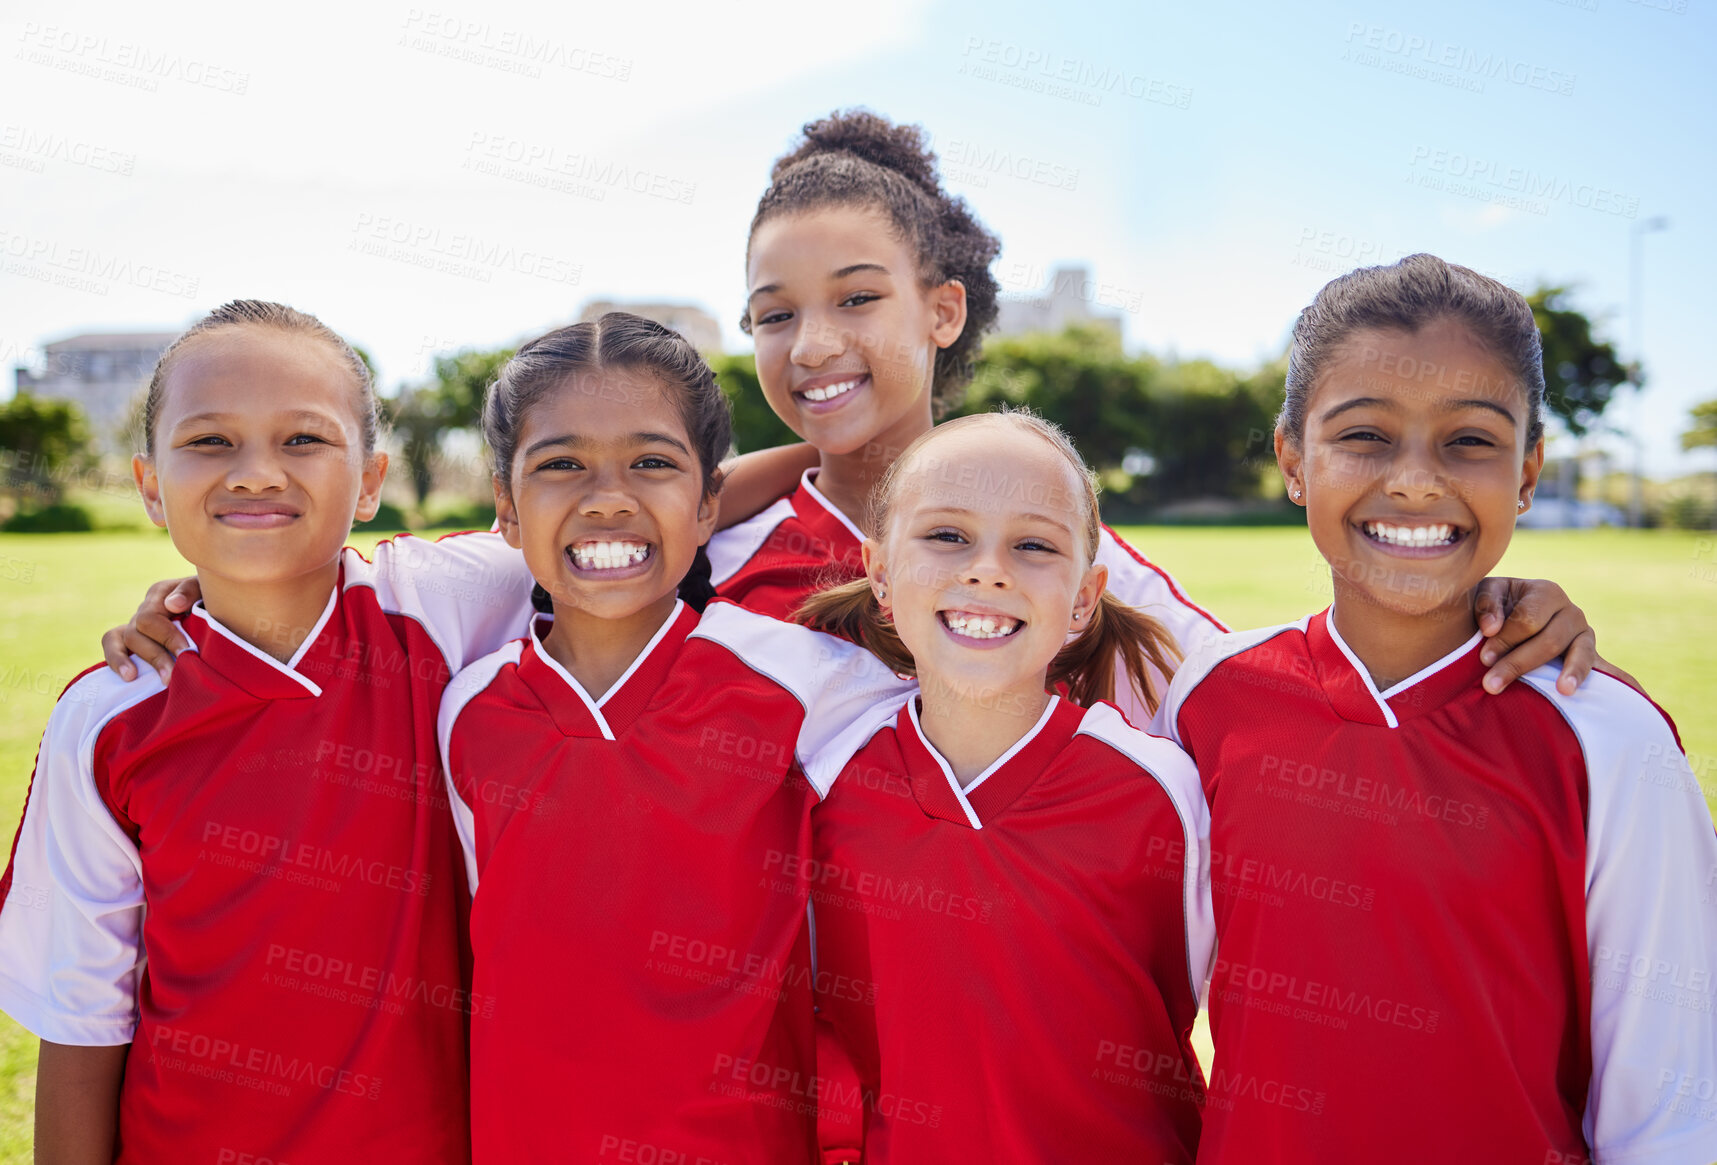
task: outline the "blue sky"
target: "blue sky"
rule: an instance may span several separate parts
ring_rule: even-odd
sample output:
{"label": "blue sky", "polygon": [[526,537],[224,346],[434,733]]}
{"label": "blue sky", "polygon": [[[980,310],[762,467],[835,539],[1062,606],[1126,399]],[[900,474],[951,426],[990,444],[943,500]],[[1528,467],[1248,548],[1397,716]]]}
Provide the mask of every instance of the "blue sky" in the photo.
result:
{"label": "blue sky", "polygon": [[29,362],[45,342],[86,329],[174,328],[232,296],[278,298],[319,314],[375,353],[387,387],[422,375],[435,350],[506,342],[568,319],[588,298],[668,298],[707,305],[738,349],[745,230],[771,161],[805,120],[854,103],[925,125],[944,154],[950,180],[1005,242],[998,273],[1007,291],[1029,294],[1062,262],[1090,266],[1098,298],[1121,309],[1129,343],[1246,366],[1280,353],[1294,315],[1332,274],[1426,249],[1528,288],[1541,279],[1574,285],[1576,303],[1626,347],[1629,229],[1657,214],[1671,226],[1644,238],[1643,350],[1653,380],[1642,402],[1614,405],[1610,420],[1642,427],[1649,471],[1660,476],[1717,465],[1711,454],[1683,456],[1676,441],[1691,403],[1717,396],[1717,371],[1706,354],[1717,304],[1712,288],[1717,23],[1711,0],[1513,0],[1509,4],[1251,3],[960,6],[891,0],[839,11],[670,4],[606,6],[460,2],[443,6],[302,4],[272,14],[220,7],[16,6],[0,31],[0,361]]}

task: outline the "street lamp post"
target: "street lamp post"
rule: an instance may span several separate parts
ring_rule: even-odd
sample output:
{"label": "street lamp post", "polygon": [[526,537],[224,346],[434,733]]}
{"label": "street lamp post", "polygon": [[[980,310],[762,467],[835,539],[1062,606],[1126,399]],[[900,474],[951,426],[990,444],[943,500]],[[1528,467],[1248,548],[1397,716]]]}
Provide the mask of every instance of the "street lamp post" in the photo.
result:
{"label": "street lamp post", "polygon": [[1663,216],[1654,216],[1634,223],[1630,231],[1629,297],[1631,363],[1629,367],[1629,377],[1634,389],[1632,440],[1633,450],[1629,505],[1629,526],[1636,529],[1643,525],[1643,445],[1642,430],[1644,417],[1643,400],[1641,293],[1643,262],[1643,238],[1645,234],[1668,229],[1668,219]]}

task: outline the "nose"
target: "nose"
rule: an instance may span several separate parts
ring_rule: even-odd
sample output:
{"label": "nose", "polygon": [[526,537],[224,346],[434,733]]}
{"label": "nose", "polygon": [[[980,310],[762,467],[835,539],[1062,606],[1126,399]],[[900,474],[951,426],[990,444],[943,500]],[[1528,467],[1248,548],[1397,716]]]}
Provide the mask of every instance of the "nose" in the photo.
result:
{"label": "nose", "polygon": [[1013,582],[1004,547],[1000,542],[985,540],[973,546],[971,553],[959,574],[961,582],[968,587],[983,589],[1011,589]]}
{"label": "nose", "polygon": [[579,504],[580,513],[586,517],[605,518],[630,516],[638,511],[637,499],[621,473],[613,468],[592,472],[586,491]]}
{"label": "nose", "polygon": [[1398,454],[1391,461],[1384,485],[1390,496],[1408,502],[1419,502],[1440,500],[1453,492],[1443,464],[1428,442],[1413,441],[1402,445]]}
{"label": "nose", "polygon": [[791,352],[792,363],[801,367],[812,368],[819,367],[830,358],[842,354],[846,349],[850,340],[850,335],[821,315],[807,313],[801,315]]}
{"label": "nose", "polygon": [[228,488],[235,491],[256,492],[285,488],[288,483],[288,475],[277,453],[272,447],[255,443],[248,443],[242,446],[231,464],[226,481]]}

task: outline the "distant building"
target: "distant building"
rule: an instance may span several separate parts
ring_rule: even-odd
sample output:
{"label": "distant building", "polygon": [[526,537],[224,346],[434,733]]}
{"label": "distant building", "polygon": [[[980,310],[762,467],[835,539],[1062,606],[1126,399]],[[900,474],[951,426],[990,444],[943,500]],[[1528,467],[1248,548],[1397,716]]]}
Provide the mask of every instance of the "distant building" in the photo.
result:
{"label": "distant building", "polygon": [[585,305],[578,322],[595,322],[601,315],[614,311],[622,311],[646,317],[678,332],[703,353],[719,353],[722,349],[722,337],[719,323],[713,315],[697,305],[660,303],[621,303],[597,299]]}
{"label": "distant building", "polygon": [[130,435],[123,432],[134,397],[147,382],[162,352],[179,336],[178,332],[83,334],[45,345],[44,370],[39,377],[21,366],[15,369],[15,389],[43,398],[66,399],[77,403],[88,418],[90,429],[102,453],[130,454]]}
{"label": "distant building", "polygon": [[[1058,332],[1075,323],[1107,329],[1119,337],[1121,333],[1121,316],[1097,309],[1108,307],[1137,309],[1132,296],[1124,289],[1099,283],[1092,279],[1089,269],[1081,266],[1056,267],[1049,275],[1048,287],[1039,294],[1005,290],[999,298],[999,310],[996,333],[1005,336],[1036,332]],[[1038,283],[1042,280],[1041,269],[1033,271],[1017,263],[1012,272],[1003,272],[1003,286]]]}

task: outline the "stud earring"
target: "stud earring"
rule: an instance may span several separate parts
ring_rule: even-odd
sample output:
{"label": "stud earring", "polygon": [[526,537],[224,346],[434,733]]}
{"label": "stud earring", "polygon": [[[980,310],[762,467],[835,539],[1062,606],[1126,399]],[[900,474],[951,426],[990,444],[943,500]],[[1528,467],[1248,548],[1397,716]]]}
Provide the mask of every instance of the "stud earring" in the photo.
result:
{"label": "stud earring", "polygon": [[1301,495],[1301,491],[1297,487],[1292,490],[1292,499],[1298,501]]}
{"label": "stud earring", "polygon": [[1517,510],[1523,511],[1526,507],[1527,503],[1524,499],[1517,501]]}

